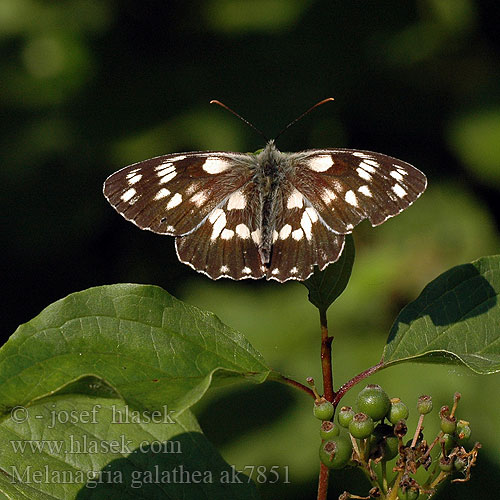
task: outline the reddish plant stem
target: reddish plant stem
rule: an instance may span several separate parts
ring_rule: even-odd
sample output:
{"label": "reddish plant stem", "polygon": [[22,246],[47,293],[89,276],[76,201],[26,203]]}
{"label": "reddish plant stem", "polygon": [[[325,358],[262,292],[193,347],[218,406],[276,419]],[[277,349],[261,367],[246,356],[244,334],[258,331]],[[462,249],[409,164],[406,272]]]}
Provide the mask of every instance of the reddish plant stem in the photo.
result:
{"label": "reddish plant stem", "polygon": [[[333,340],[333,336],[329,336],[328,331],[326,310],[320,310],[321,342],[321,358],[323,381],[323,395],[328,401],[333,402],[335,395],[333,388],[333,377],[331,353],[331,345]],[[326,500],[327,496],[329,477],[329,469],[321,462],[318,484],[318,489],[317,500]]]}
{"label": "reddish plant stem", "polygon": [[329,336],[328,331],[326,311],[320,310],[321,340],[321,357],[323,380],[323,395],[328,401],[333,402],[335,395],[333,388],[333,378],[331,354],[331,345],[333,340],[333,336]]}
{"label": "reddish plant stem", "polygon": [[337,407],[341,399],[345,394],[349,390],[355,385],[359,382],[363,380],[384,367],[385,365],[383,361],[380,361],[378,364],[371,367],[357,375],[347,382],[341,386],[339,390],[335,393],[335,397],[332,401],[334,407]]}
{"label": "reddish plant stem", "polygon": [[319,476],[318,487],[317,500],[326,500],[327,496],[329,477],[329,468],[322,463],[320,465],[320,471]]}
{"label": "reddish plant stem", "polygon": [[299,382],[289,378],[282,375],[281,374],[277,380],[276,378],[276,381],[295,387],[305,392],[309,395],[315,400],[315,396],[312,390],[308,387],[304,385]]}

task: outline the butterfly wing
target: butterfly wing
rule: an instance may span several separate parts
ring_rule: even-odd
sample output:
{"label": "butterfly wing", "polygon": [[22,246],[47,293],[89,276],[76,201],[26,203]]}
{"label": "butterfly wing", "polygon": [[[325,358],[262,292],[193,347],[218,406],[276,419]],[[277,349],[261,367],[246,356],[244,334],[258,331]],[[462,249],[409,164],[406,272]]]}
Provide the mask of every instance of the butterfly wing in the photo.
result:
{"label": "butterfly wing", "polygon": [[424,192],[427,182],[425,175],[410,164],[383,154],[366,151],[343,149],[327,149],[300,152],[291,155],[291,161],[297,166],[289,180],[312,206],[317,210],[320,220],[336,233],[347,234],[363,219],[368,218],[373,226],[377,226],[407,208]]}
{"label": "butterfly wing", "polygon": [[254,182],[250,181],[234,193],[221,205],[210,213],[208,219],[194,231],[188,235],[176,238],[176,249],[179,260],[213,279],[228,277],[236,280],[248,278],[258,279],[266,276],[266,268],[262,265],[258,251],[259,232],[256,228],[259,208],[255,205],[259,197]]}
{"label": "butterfly wing", "polygon": [[315,264],[322,270],[330,263],[337,261],[343,250],[345,236],[334,232],[322,222],[316,209],[295,188],[291,186],[282,192],[283,196],[281,216],[277,220],[276,229],[273,236],[273,243],[270,264],[266,274],[267,279],[272,279],[282,282],[290,279],[305,280],[312,274]]}
{"label": "butterfly wing", "polygon": [[217,207],[227,201],[229,197],[248,181],[252,174],[253,155],[247,154],[223,152],[190,152],[165,155],[137,163],[124,168],[114,173],[105,181],[103,191],[110,204],[125,218],[140,227],[157,233],[177,236],[187,234],[197,229]]}

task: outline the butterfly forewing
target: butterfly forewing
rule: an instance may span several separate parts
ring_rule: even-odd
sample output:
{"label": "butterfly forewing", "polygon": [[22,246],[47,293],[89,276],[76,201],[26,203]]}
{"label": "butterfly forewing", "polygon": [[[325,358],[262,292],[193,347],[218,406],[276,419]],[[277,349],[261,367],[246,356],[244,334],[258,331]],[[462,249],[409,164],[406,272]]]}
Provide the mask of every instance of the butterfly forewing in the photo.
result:
{"label": "butterfly forewing", "polygon": [[334,231],[343,234],[351,232],[354,226],[366,217],[375,226],[396,215],[413,203],[425,189],[427,181],[425,175],[409,164],[397,159],[375,152],[341,149],[307,151],[294,154],[298,166],[293,174],[293,181],[303,195],[317,209],[321,219]]}
{"label": "butterfly forewing", "polygon": [[104,183],[104,193],[109,202],[119,213],[142,229],[147,229],[157,233],[172,235],[176,236],[186,234],[196,229],[210,214],[216,207],[248,181],[250,174],[248,163],[252,161],[252,155],[221,152],[196,152],[166,155],[134,164],[112,174]]}

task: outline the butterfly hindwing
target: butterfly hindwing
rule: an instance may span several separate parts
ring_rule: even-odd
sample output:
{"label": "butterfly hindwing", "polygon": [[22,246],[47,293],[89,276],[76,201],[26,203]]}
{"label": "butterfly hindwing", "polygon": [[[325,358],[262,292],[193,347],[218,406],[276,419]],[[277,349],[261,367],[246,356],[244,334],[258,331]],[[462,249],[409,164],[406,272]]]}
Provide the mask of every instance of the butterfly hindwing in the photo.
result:
{"label": "butterfly hindwing", "polygon": [[344,244],[344,235],[336,234],[322,222],[316,209],[295,190],[288,190],[289,194],[283,202],[285,209],[278,220],[274,234],[271,260],[267,273],[267,278],[282,282],[289,279],[306,280],[312,273],[315,265],[322,269],[339,258],[342,252]]}
{"label": "butterfly hindwing", "polygon": [[229,277],[235,280],[249,278],[257,279],[264,277],[267,272],[262,264],[258,252],[259,232],[257,226],[255,200],[259,197],[251,180],[226,199],[225,203],[213,210],[205,222],[198,227],[194,232],[176,239],[176,249],[179,260],[214,279],[222,277]]}

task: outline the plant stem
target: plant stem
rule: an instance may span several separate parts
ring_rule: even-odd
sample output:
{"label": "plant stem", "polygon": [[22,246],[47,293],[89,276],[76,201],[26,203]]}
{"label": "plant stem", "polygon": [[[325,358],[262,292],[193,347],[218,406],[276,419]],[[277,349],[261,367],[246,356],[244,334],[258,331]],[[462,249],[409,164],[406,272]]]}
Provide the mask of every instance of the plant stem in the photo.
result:
{"label": "plant stem", "polygon": [[329,477],[329,468],[322,463],[320,465],[320,470],[318,483],[318,487],[317,500],[326,500],[327,496]]}
{"label": "plant stem", "polygon": [[269,380],[273,380],[299,389],[305,392],[315,400],[314,392],[308,387],[301,383],[290,378],[284,376],[276,372],[274,372],[270,375]]}
{"label": "plant stem", "polygon": [[415,447],[417,441],[421,431],[425,414],[421,414],[419,418],[419,419],[416,430],[415,431],[413,439],[410,447],[413,448]]}
{"label": "plant stem", "polygon": [[363,380],[374,373],[385,367],[384,361],[380,361],[378,364],[371,367],[357,375],[347,382],[341,386],[341,387],[335,394],[335,396],[332,402],[335,408],[337,407],[341,399],[345,394],[349,390],[355,385],[359,382]]}
{"label": "plant stem", "polygon": [[[333,388],[333,376],[331,354],[331,345],[333,340],[333,336],[329,336],[328,330],[326,310],[320,310],[321,342],[321,360],[323,380],[323,395],[327,400],[331,402],[334,400],[335,394]],[[329,469],[321,462],[318,484],[318,489],[317,500],[326,500],[327,496],[329,475]]]}
{"label": "plant stem", "polygon": [[387,495],[388,490],[387,471],[387,462],[383,459],[381,463],[382,481],[382,485],[383,493]]}
{"label": "plant stem", "polygon": [[331,354],[331,345],[333,340],[333,336],[329,336],[327,322],[327,318],[326,311],[320,310],[321,340],[321,357],[323,380],[323,387],[324,393],[323,395],[328,401],[333,402],[335,395],[333,388],[333,378]]}

